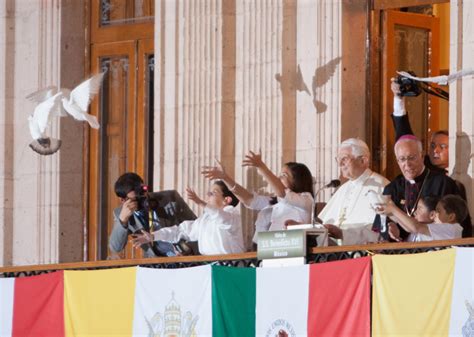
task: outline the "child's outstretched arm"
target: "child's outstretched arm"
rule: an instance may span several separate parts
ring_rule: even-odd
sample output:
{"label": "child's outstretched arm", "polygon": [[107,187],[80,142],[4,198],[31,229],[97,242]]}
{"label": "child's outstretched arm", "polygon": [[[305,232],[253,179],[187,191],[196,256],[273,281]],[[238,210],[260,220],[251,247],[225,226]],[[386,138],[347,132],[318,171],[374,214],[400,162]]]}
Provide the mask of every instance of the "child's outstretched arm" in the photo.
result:
{"label": "child's outstretched arm", "polygon": [[189,187],[186,188],[187,196],[188,198],[197,204],[204,207],[205,206],[208,204],[198,196],[194,190]]}
{"label": "child's outstretched arm", "polygon": [[207,166],[203,167],[201,173],[207,178],[211,180],[218,179],[223,181],[226,185],[234,194],[240,201],[246,205],[250,204],[253,198],[253,194],[246,189],[242,186],[237,183],[230,175],[226,173],[225,169],[221,163],[216,158],[216,166]]}
{"label": "child's outstretched arm", "polygon": [[258,154],[251,151],[246,155],[242,165],[249,167],[256,167],[258,170],[264,177],[268,182],[273,189],[276,195],[281,198],[285,196],[285,187],[281,181],[280,178],[275,175],[266,165],[262,160],[260,151]]}
{"label": "child's outstretched arm", "polygon": [[418,222],[415,218],[408,216],[405,212],[400,209],[390,200],[386,205],[378,205],[375,209],[377,213],[386,215],[395,221],[408,232],[413,233],[418,233],[426,235],[431,235],[427,224],[422,223]]}

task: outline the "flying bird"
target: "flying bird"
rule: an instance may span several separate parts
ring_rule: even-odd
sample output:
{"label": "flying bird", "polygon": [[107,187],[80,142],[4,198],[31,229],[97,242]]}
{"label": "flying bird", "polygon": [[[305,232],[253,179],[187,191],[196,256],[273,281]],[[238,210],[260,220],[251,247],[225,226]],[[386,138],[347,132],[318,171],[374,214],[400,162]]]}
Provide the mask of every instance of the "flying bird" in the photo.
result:
{"label": "flying bird", "polygon": [[36,152],[43,155],[47,155],[55,153],[61,145],[61,141],[58,139],[47,137],[45,132],[47,127],[50,125],[53,111],[58,111],[59,107],[60,107],[61,93],[57,93],[53,95],[49,94],[50,96],[36,106],[32,115],[28,117],[30,132],[34,140],[29,146]]}
{"label": "flying bird", "polygon": [[87,109],[93,98],[99,91],[103,79],[104,73],[100,73],[83,82],[71,91],[67,89],[61,89],[63,94],[62,101],[63,107],[66,111],[69,114],[79,121],[87,121],[92,128],[98,129],[100,125],[99,124],[96,117],[87,113]]}
{"label": "flying bird", "polygon": [[88,106],[94,97],[99,91],[103,79],[104,73],[100,73],[88,79],[80,84],[72,90],[67,89],[63,89],[58,90],[54,85],[28,95],[26,98],[38,104],[29,118],[28,117],[31,136],[35,140],[28,145],[36,152],[43,155],[49,155],[58,151],[61,145],[61,140],[46,136],[46,129],[51,123],[52,117],[63,117],[69,115],[80,121],[87,121],[91,127],[98,129],[100,126],[96,117],[87,113]]}

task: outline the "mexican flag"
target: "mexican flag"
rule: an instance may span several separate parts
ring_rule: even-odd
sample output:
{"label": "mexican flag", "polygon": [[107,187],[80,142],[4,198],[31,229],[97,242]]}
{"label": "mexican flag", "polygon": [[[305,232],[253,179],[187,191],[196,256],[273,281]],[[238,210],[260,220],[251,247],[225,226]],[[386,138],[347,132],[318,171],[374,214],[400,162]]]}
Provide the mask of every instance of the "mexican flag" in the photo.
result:
{"label": "mexican flag", "polygon": [[308,329],[308,336],[370,336],[370,319],[371,261],[370,257],[310,265]]}
{"label": "mexican flag", "polygon": [[256,282],[257,290],[256,313],[256,336],[267,337],[307,336],[307,330],[308,305],[309,283],[309,265],[304,266],[265,268],[258,268]]}
{"label": "mexican flag", "polygon": [[256,336],[272,337],[321,336],[370,336],[370,270],[371,266],[370,257],[357,259],[301,266],[297,267],[267,268],[257,268],[257,275]]}

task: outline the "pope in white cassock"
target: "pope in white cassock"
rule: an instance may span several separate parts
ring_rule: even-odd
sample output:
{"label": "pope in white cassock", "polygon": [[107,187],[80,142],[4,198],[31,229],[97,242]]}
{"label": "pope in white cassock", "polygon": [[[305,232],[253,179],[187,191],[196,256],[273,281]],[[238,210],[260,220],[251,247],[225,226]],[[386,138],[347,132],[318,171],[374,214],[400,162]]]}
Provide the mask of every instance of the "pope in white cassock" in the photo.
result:
{"label": "pope in white cassock", "polygon": [[348,180],[338,189],[318,216],[323,222],[328,231],[330,237],[337,240],[338,244],[347,245],[365,244],[378,241],[379,234],[371,230],[376,213],[371,206],[367,191],[372,190],[378,194],[382,194],[384,188],[389,182],[386,178],[374,172],[369,169],[370,159],[370,152],[366,143],[358,139],[351,138],[342,142],[338,151],[338,155],[336,159],[341,171],[341,175]]}

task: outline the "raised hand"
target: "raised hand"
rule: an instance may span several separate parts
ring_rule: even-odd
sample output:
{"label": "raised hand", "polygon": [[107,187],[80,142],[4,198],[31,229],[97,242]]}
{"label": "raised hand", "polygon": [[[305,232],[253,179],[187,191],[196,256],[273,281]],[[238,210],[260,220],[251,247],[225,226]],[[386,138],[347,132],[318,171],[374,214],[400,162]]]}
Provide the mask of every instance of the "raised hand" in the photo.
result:
{"label": "raised hand", "polygon": [[215,166],[203,166],[202,168],[201,175],[202,173],[205,178],[212,180],[220,179],[221,180],[226,180],[228,177],[225,171],[224,167],[219,160],[215,159]]}
{"label": "raised hand", "polygon": [[301,224],[303,223],[290,219],[289,219],[284,222],[284,223],[285,228],[292,227],[290,226],[297,225]]}
{"label": "raised hand", "polygon": [[153,240],[153,235],[147,232],[142,230],[141,233],[133,234],[132,237],[132,243],[134,248],[137,248],[144,244],[151,243],[155,240]]}
{"label": "raised hand", "polygon": [[394,207],[396,207],[392,200],[388,200],[386,204],[378,204],[374,205],[374,209],[377,214],[382,215],[390,216],[394,214],[393,213]]}
{"label": "raised hand", "polygon": [[261,151],[257,152],[259,153],[255,153],[252,151],[248,151],[250,152],[246,155],[244,160],[243,161],[242,166],[246,166],[259,168],[263,168],[265,165],[261,158]]}
{"label": "raised hand", "polygon": [[337,226],[330,224],[325,224],[324,227],[328,230],[328,234],[329,236],[337,239],[341,239],[343,238],[343,234],[341,229]]}
{"label": "raised hand", "polygon": [[194,190],[189,187],[186,188],[187,196],[191,201],[192,201],[199,205],[206,205],[206,202],[200,198],[199,197]]}
{"label": "raised hand", "polygon": [[400,87],[401,86],[397,83],[396,78],[391,78],[391,89],[394,95],[397,96],[401,97]]}
{"label": "raised hand", "polygon": [[389,222],[388,227],[388,233],[390,237],[391,238],[396,241],[399,242],[403,240],[400,237],[400,231],[398,226],[393,222]]}
{"label": "raised hand", "polygon": [[138,208],[138,202],[134,199],[127,198],[123,203],[119,216],[119,218],[120,222],[126,227],[127,227],[128,221],[133,214],[133,212],[137,210]]}

